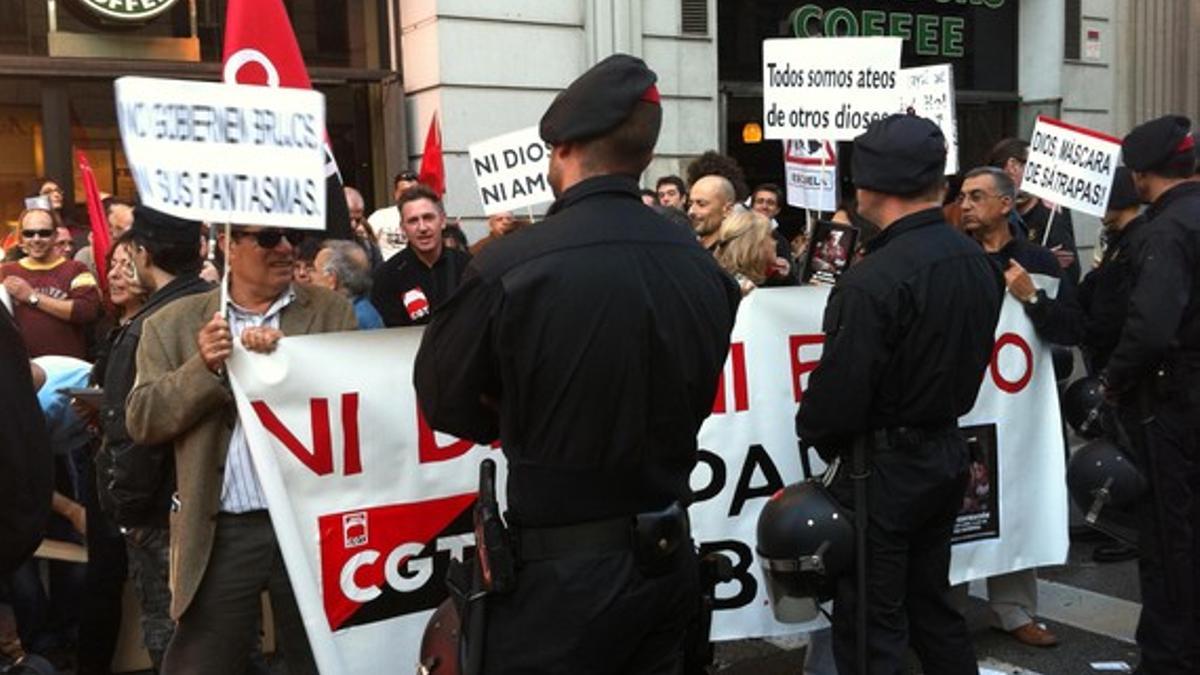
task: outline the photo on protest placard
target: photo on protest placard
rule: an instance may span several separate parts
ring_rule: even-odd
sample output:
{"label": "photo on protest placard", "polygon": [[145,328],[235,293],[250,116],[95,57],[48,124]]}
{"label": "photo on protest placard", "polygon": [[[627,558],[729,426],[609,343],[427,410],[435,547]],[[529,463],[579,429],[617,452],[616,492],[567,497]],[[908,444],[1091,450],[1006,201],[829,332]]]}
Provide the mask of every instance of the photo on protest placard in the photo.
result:
{"label": "photo on protest placard", "polygon": [[1061,206],[1099,217],[1104,216],[1116,169],[1120,161],[1121,141],[1113,136],[1044,116],[1038,116],[1032,135],[1020,190]]}
{"label": "photo on protest placard", "polygon": [[995,423],[965,427],[960,430],[968,447],[969,455],[969,476],[961,509],[955,523],[952,535],[952,543],[956,543],[1000,537],[1000,513],[999,506],[1001,481],[999,476],[998,449]]}
{"label": "photo on protest placard", "polygon": [[854,254],[858,232],[853,226],[823,220],[816,223],[805,263],[802,282],[829,285],[835,284],[839,276],[848,268]]}
{"label": "photo on protest placard", "polygon": [[325,116],[324,97],[317,91],[279,88],[266,92],[263,87],[123,76],[115,82],[117,116],[124,150],[142,204],[182,218],[219,223],[247,224],[306,229],[325,229],[326,179],[324,143]]}
{"label": "photo on protest placard", "polygon": [[554,197],[548,178],[550,146],[542,140],[537,127],[531,127],[470,145],[468,149],[472,170],[475,177],[484,213],[488,215],[553,201]]}
{"label": "photo on protest placard", "polygon": [[793,207],[821,211],[835,211],[838,206],[837,160],[833,142],[826,141],[786,140],[784,144],[784,160],[786,181],[787,203]]}
{"label": "photo on protest placard", "polygon": [[896,112],[902,39],[897,37],[836,37],[832,38],[780,38],[763,40],[763,107],[765,138],[773,139],[851,140],[864,131],[871,122]]}
{"label": "photo on protest placard", "polygon": [[900,95],[899,112],[921,116],[934,122],[941,130],[946,139],[947,155],[944,173],[950,176],[959,171],[958,145],[953,68],[951,64],[939,64],[930,66],[904,68],[900,70]]}

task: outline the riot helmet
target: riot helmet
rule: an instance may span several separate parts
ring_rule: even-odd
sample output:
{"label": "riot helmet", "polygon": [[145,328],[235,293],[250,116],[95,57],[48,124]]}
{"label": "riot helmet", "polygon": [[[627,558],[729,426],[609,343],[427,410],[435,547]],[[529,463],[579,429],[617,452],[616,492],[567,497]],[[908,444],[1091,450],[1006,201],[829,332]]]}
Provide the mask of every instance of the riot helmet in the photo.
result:
{"label": "riot helmet", "polygon": [[[854,559],[854,527],[852,515],[835,500],[822,480],[811,479],[785,487],[775,493],[764,506],[757,523],[757,553],[760,559],[773,611],[777,620],[787,623],[806,622],[816,617],[819,603],[832,598],[837,578],[851,569]],[[832,476],[836,471],[836,465],[826,474]]]}
{"label": "riot helmet", "polygon": [[1072,382],[1062,394],[1062,411],[1068,423],[1081,437],[1091,439],[1099,438],[1103,433],[1103,420],[1105,409],[1101,382],[1098,377],[1088,376]]}
{"label": "riot helmet", "polygon": [[461,675],[462,658],[461,623],[457,607],[452,596],[441,603],[431,616],[426,626],[420,643],[418,675]]}
{"label": "riot helmet", "polygon": [[1129,544],[1137,544],[1137,528],[1133,507],[1145,488],[1145,480],[1136,465],[1118,445],[1108,438],[1100,438],[1091,441],[1080,448],[1071,456],[1067,469],[1068,489],[1075,503],[1085,513],[1085,520],[1089,525]]}

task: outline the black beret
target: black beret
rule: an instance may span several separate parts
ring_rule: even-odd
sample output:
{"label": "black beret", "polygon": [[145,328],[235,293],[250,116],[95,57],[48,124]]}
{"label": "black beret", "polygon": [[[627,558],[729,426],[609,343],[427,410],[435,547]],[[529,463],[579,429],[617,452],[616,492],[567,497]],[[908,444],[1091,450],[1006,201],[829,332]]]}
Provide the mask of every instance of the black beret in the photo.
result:
{"label": "black beret", "polygon": [[639,100],[658,104],[659,96],[656,86],[657,76],[641,59],[625,54],[614,54],[601,61],[578,78],[556,97],[540,121],[540,135],[543,140],[552,144],[585,140],[604,134],[628,118]]}
{"label": "black beret", "polygon": [[932,185],[944,174],[947,149],[945,137],[937,125],[925,118],[907,114],[894,114],[872,123],[864,133],[854,140],[851,173],[856,187],[889,194],[904,195],[915,193]]}
{"label": "black beret", "polygon": [[165,243],[195,244],[198,248],[201,231],[199,222],[191,220],[182,219],[138,204],[133,211],[133,218],[132,231],[150,240]]}
{"label": "black beret", "polygon": [[1176,155],[1186,153],[1193,157],[1194,143],[1189,133],[1191,122],[1186,116],[1168,115],[1144,123],[1134,128],[1122,141],[1122,150],[1125,166],[1134,171],[1142,172],[1165,167]]}
{"label": "black beret", "polygon": [[1118,210],[1140,205],[1141,201],[1134,184],[1131,170],[1126,167],[1117,167],[1107,205],[1108,210]]}

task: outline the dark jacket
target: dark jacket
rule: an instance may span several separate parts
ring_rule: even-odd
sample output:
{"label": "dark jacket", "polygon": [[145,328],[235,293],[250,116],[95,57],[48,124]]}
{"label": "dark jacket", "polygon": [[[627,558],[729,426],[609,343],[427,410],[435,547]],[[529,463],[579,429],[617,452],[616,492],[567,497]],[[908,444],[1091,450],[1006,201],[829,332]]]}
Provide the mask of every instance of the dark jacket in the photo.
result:
{"label": "dark jacket", "polygon": [[145,446],[133,443],[126,428],[126,399],[136,380],[136,356],[144,320],[158,310],[177,299],[210,290],[212,285],[194,275],[184,275],[175,279],[151,295],[148,301],[125,325],[115,329],[106,361],[101,365],[104,398],[100,414],[104,442],[96,458],[97,489],[101,507],[116,524],[124,527],[167,526],[171,495],[175,489],[173,447],[170,443]]}
{"label": "dark jacket", "polygon": [[671,225],[641,203],[637,183],[628,177],[598,175],[569,188],[551,208],[545,220],[490,244],[470,265],[457,292],[435,315],[424,335],[413,373],[419,403],[434,428],[485,443],[500,438],[508,464],[508,505],[511,522],[530,527],[565,525],[662,509],[673,501],[691,502],[689,476],[697,460],[697,431],[712,409],[717,380],[725,361],[741,291],[691,233]]}
{"label": "dark jacket", "polygon": [[871,241],[861,262],[847,270],[839,279],[828,300],[823,325],[826,340],[820,363],[812,374],[797,416],[797,432],[826,457],[846,451],[855,435],[881,429],[953,425],[973,407],[991,353],[1004,290],[1003,278],[978,245],[946,224],[940,208],[931,208],[897,220]]}

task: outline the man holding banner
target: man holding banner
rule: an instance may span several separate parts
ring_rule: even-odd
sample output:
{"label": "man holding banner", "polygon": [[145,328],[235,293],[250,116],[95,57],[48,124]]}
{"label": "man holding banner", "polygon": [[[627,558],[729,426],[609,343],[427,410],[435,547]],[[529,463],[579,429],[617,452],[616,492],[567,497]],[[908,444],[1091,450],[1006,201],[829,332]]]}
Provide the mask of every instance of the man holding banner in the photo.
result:
{"label": "man holding banner", "polygon": [[654,75],[640,59],[619,53],[600,62],[561,93],[542,118],[539,133],[553,147],[548,177],[557,197],[545,221],[492,243],[470,264],[458,293],[434,315],[417,356],[413,378],[420,404],[432,427],[484,443],[499,437],[508,462],[508,533],[518,557],[515,590],[485,598],[486,626],[483,663],[468,664],[471,673],[580,672],[675,673],[682,666],[684,634],[700,606],[697,562],[688,526],[689,476],[697,460],[696,432],[711,410],[740,295],[736,285],[688,232],[670,226],[640,202],[637,178],[650,161],[663,117]]}
{"label": "man holding banner", "polygon": [[163,661],[163,673],[243,673],[258,633],[261,592],[269,591],[280,643],[290,673],[317,672],[258,479],[224,371],[238,338],[248,350],[268,353],[283,336],[355,329],[357,323],[350,303],[339,294],[323,288],[291,284],[294,249],[301,233],[274,228],[236,227],[229,242],[221,240],[230,270],[228,304],[222,308],[220,289],[180,299],[146,319],[137,355],[137,381],[128,399],[127,426],[133,441],[141,444],[174,443],[178,487],[171,512],[171,616],[179,622]]}
{"label": "man holding banner", "polygon": [[[824,315],[825,346],[820,362],[811,375],[795,421],[801,441],[816,447],[826,461],[849,456],[852,444],[870,444],[869,469],[846,476],[840,466],[829,489],[840,502],[866,509],[864,597],[860,597],[855,573],[838,579],[833,614],[834,654],[840,673],[894,674],[901,671],[910,642],[927,672],[943,675],[975,675],[977,665],[965,622],[951,601],[948,585],[951,534],[967,483],[969,452],[956,424],[974,404],[992,349],[1004,288],[1000,275],[976,245],[950,228],[941,214],[947,141],[931,121],[910,115],[892,115],[872,124],[855,142],[853,169],[860,214],[881,226],[882,232],[867,245],[865,259],[845,272],[831,293]],[[856,616],[865,602],[865,645],[856,644]]]}

